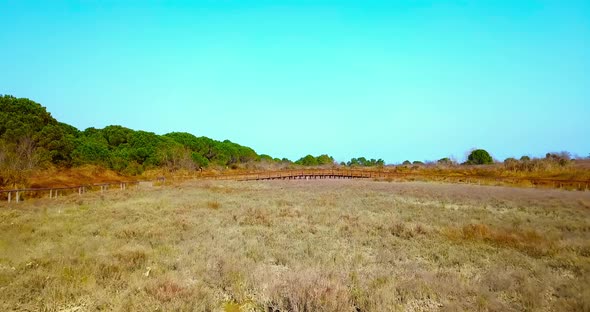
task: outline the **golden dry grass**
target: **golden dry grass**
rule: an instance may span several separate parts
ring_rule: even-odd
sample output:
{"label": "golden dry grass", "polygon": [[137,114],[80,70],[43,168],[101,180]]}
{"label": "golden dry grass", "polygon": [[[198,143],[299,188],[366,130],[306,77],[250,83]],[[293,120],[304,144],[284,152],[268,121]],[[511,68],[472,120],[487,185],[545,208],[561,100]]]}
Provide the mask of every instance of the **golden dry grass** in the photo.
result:
{"label": "golden dry grass", "polygon": [[0,204],[0,310],[90,311],[95,310],[268,311],[590,311],[590,192],[581,192],[412,182],[402,183],[321,180],[253,182],[199,181],[170,186],[69,196],[53,200],[30,200],[18,205]]}

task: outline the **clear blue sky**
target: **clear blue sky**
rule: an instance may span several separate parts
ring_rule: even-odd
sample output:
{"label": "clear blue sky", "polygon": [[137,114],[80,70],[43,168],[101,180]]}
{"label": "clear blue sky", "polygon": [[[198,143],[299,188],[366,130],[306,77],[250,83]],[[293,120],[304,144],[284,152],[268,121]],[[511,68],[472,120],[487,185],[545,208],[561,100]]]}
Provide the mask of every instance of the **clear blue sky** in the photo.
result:
{"label": "clear blue sky", "polygon": [[590,1],[563,0],[545,1],[520,0],[404,1],[277,1],[227,1],[113,1],[54,1],[0,0],[0,93],[29,98],[46,106],[53,116],[80,129],[117,124],[158,133],[182,131],[251,146],[258,152],[293,159],[306,155],[327,153],[342,161],[358,156],[385,159],[389,164],[408,160],[432,160],[447,156],[463,159],[468,148],[485,147],[496,159],[527,154],[539,157],[546,152],[566,150],[584,157],[590,153]]}

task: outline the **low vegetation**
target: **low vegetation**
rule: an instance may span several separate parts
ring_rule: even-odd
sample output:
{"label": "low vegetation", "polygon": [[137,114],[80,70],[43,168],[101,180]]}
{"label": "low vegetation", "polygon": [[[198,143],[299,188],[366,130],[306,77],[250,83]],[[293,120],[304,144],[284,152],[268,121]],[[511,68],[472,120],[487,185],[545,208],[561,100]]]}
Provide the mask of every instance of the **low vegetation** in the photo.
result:
{"label": "low vegetation", "polygon": [[0,310],[87,311],[91,310],[275,311],[589,311],[590,301],[590,193],[546,190],[413,182],[397,183],[366,181],[320,180],[312,181],[237,182],[199,181],[175,185],[61,197],[55,200],[31,199],[17,205],[0,204]]}

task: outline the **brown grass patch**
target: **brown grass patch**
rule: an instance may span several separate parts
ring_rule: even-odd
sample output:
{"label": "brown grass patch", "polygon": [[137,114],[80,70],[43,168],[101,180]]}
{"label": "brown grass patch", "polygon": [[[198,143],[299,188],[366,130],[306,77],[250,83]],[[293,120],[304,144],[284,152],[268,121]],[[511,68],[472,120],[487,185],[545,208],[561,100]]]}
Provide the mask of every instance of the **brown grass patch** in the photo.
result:
{"label": "brown grass patch", "polygon": [[526,253],[532,256],[543,256],[554,252],[555,243],[544,238],[536,230],[502,229],[504,228],[494,229],[484,224],[468,224],[459,229],[457,228],[446,228],[443,232],[448,238],[454,241],[475,241],[484,243],[503,248],[512,248]]}
{"label": "brown grass patch", "polygon": [[147,287],[146,291],[152,296],[158,300],[162,302],[168,302],[175,299],[181,299],[185,298],[190,295],[190,291],[176,282],[171,280],[165,280],[159,282],[154,285]]}
{"label": "brown grass patch", "polygon": [[118,252],[114,254],[115,259],[117,259],[121,265],[125,267],[128,270],[136,270],[142,268],[146,262],[148,257],[145,251],[138,249],[131,249],[129,250],[125,250]]}
{"label": "brown grass patch", "polygon": [[218,201],[208,201],[207,203],[207,207],[214,210],[217,210],[221,208],[221,203]]}

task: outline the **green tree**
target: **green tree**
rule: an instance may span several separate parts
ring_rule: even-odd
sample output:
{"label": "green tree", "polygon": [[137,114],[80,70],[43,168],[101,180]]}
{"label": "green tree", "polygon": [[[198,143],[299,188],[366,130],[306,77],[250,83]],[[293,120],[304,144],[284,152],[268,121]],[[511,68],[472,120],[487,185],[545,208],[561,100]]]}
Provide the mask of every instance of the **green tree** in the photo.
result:
{"label": "green tree", "polygon": [[71,126],[57,121],[48,113],[44,107],[37,103],[25,98],[17,98],[8,95],[0,96],[0,139],[6,143],[5,148],[20,146],[20,141],[26,140],[30,140],[35,149],[38,160],[36,164],[41,165],[48,162],[63,166],[67,166],[71,165],[71,159],[70,155],[75,147],[74,139],[78,134],[78,130]]}
{"label": "green tree", "polygon": [[491,156],[486,150],[482,149],[475,149],[469,154],[467,163],[475,165],[492,164],[493,160]]}
{"label": "green tree", "polygon": [[316,157],[317,163],[319,165],[329,165],[334,164],[334,158],[326,154],[322,154],[322,155]]}
{"label": "green tree", "polygon": [[317,166],[318,164],[317,158],[311,155],[306,155],[306,156],[301,158],[295,162],[296,164],[306,166]]}

